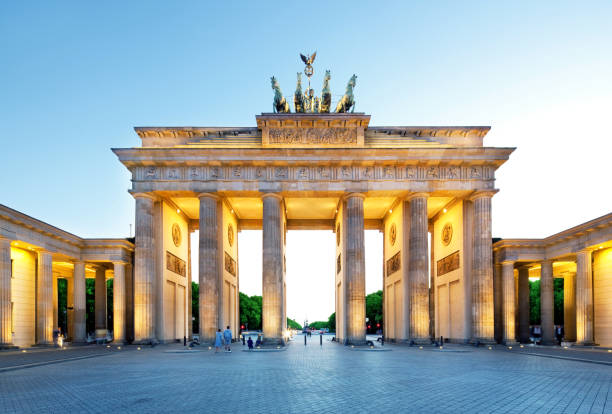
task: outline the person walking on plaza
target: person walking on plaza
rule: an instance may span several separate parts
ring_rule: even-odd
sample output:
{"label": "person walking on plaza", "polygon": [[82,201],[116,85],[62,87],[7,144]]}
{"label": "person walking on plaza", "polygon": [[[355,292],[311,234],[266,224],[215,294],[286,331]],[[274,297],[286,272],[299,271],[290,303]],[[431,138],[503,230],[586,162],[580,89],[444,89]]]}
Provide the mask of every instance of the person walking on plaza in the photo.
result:
{"label": "person walking on plaza", "polygon": [[220,327],[216,333],[215,346],[215,353],[219,352],[223,342],[223,334]]}
{"label": "person walking on plaza", "polygon": [[227,352],[231,352],[230,346],[232,341],[232,331],[231,331],[229,326],[227,326],[225,331],[223,333],[223,337],[225,345],[225,351]]}

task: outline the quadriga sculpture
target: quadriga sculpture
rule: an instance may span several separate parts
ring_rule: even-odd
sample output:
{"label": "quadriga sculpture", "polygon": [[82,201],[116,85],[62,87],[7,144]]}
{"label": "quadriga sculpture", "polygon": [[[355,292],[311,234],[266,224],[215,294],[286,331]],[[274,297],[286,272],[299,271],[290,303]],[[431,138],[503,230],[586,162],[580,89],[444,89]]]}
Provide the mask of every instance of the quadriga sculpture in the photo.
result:
{"label": "quadriga sculpture", "polygon": [[289,113],[290,111],[289,105],[285,98],[283,97],[282,92],[278,83],[277,79],[273,76],[271,79],[271,86],[275,93],[274,95],[273,110],[276,113]]}
{"label": "quadriga sculpture", "polygon": [[320,111],[322,113],[329,113],[331,104],[331,92],[329,86],[329,82],[331,78],[330,70],[326,70],[323,83],[321,102]]}
{"label": "quadriga sculpture", "polygon": [[356,80],[357,76],[354,74],[350,79],[347,85],[345,93],[341,99],[338,103],[335,112],[338,113],[343,113],[347,112],[352,108],[351,112],[354,111],[354,105],[355,105],[353,93],[353,89],[356,84]]}
{"label": "quadriga sculpture", "polygon": [[295,92],[294,97],[294,108],[296,113],[301,113],[305,112],[304,107],[304,98],[302,90],[301,79],[301,72],[297,72],[297,83]]}

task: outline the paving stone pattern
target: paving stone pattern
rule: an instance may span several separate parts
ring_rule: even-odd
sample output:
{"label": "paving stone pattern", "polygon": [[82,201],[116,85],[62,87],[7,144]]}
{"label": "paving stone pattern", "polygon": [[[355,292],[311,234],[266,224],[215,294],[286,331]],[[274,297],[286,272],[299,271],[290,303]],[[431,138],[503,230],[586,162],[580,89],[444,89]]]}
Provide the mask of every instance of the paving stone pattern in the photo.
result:
{"label": "paving stone pattern", "polygon": [[[612,366],[529,355],[505,350],[455,346],[445,347],[444,351],[387,345],[391,352],[357,352],[326,340],[321,349],[318,337],[313,336],[306,348],[299,336],[285,352],[242,352],[242,345],[234,345],[232,353],[216,353],[205,348],[188,352],[176,344],[138,350],[133,346],[110,350],[97,346],[74,351],[50,351],[29,354],[39,363],[91,353],[91,358],[0,372],[0,412],[86,412],[90,413],[133,412],[290,413],[371,413],[400,412],[455,413],[612,413]],[[29,363],[23,355],[11,362],[13,353],[0,354],[0,364],[4,367]]]}

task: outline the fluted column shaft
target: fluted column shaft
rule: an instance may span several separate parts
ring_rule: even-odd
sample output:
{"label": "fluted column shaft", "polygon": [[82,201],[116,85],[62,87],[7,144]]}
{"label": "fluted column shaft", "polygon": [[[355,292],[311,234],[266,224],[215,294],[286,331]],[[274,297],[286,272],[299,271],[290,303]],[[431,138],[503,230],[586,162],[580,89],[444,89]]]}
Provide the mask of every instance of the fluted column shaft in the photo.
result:
{"label": "fluted column shaft", "polygon": [[494,193],[482,192],[475,195],[472,199],[474,207],[474,224],[472,270],[473,274],[472,285],[472,308],[473,330],[473,340],[490,342],[494,342],[494,305],[493,282],[492,246],[491,225],[491,198]]}
{"label": "fluted column shaft", "polygon": [[577,266],[576,279],[576,338],[578,344],[589,345],[594,343],[593,316],[593,289],[592,266],[592,253],[588,250],[582,250],[577,253],[577,258],[576,262]]}
{"label": "fluted column shaft", "polygon": [[530,332],[529,328],[530,320],[530,305],[529,294],[530,290],[529,281],[529,269],[525,266],[518,268],[518,305],[519,341],[522,343],[528,343],[530,339]]}
{"label": "fluted column shaft", "polygon": [[38,251],[38,270],[37,293],[37,344],[53,344],[53,287],[52,264],[52,253],[45,251]]}
{"label": "fluted column shaft", "polygon": [[357,344],[364,343],[366,339],[365,304],[365,257],[364,234],[364,211],[363,206],[364,194],[349,194],[346,198],[346,242],[345,246],[346,252],[345,258],[346,268],[344,275],[346,286],[346,334],[348,343]]}
{"label": "fluted column shaft", "polygon": [[507,344],[511,344],[515,342],[515,319],[516,315],[515,310],[515,292],[514,269],[514,262],[510,261],[502,262],[502,326],[503,342]]}
{"label": "fluted column shaft", "polygon": [[125,304],[125,272],[126,264],[121,262],[113,262],[114,269],[113,292],[113,334],[115,342],[125,342],[126,311]]}
{"label": "fluted column shaft", "polygon": [[214,343],[216,330],[221,328],[219,321],[219,303],[222,287],[221,282],[220,253],[222,246],[219,240],[221,215],[219,209],[219,199],[215,194],[204,193],[199,196],[200,204],[199,215],[199,297],[199,330],[200,340],[207,343]]}
{"label": "fluted column shaft", "polygon": [[263,199],[263,232],[262,281],[263,285],[262,306],[262,322],[265,341],[279,342],[283,340],[283,310],[284,300],[283,277],[283,245],[282,234],[283,230],[282,219],[282,198],[275,194],[264,194]]}
{"label": "fluted column shaft", "polygon": [[146,194],[135,194],[136,211],[135,234],[135,255],[134,278],[134,342],[147,342],[155,340],[155,271],[154,248],[154,222],[153,217],[154,199]]}
{"label": "fluted column shaft", "polygon": [[576,340],[576,273],[567,273],[564,278],[564,338],[566,341],[575,342]]}
{"label": "fluted column shaft", "polygon": [[8,239],[0,238],[0,346],[12,344],[12,329],[11,294],[11,241]]}
{"label": "fluted column shaft", "polygon": [[107,304],[106,289],[107,291],[106,281],[105,268],[97,267],[95,274],[95,330],[107,329]]}
{"label": "fluted column shaft", "polygon": [[73,312],[74,318],[74,333],[73,342],[86,342],[86,293],[85,270],[85,262],[79,261],[74,263],[74,271],[73,275],[74,283],[73,291],[74,297],[74,308]]}
{"label": "fluted column shaft", "polygon": [[554,343],[554,285],[552,261],[550,260],[546,260],[541,263],[540,292],[540,311],[541,319],[542,341],[543,344],[550,344]]}
{"label": "fluted column shaft", "polygon": [[410,317],[409,338],[413,340],[422,341],[429,339],[429,302],[428,269],[428,237],[427,194],[416,194],[408,199],[410,221],[408,247],[408,272]]}

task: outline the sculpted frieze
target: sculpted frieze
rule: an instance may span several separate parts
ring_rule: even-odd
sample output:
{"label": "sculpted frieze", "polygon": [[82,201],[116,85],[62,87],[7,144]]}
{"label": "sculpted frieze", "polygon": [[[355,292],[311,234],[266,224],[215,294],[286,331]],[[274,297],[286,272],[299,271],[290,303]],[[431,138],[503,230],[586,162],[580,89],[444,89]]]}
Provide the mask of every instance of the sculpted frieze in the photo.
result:
{"label": "sculpted frieze", "polygon": [[268,135],[270,144],[310,144],[357,144],[357,128],[290,128],[286,128],[269,128]]}
{"label": "sculpted frieze", "polygon": [[396,180],[421,181],[444,180],[452,181],[467,180],[484,180],[488,181],[494,179],[494,168],[487,166],[418,166],[413,165],[405,166],[376,165],[368,166],[335,165],[325,166],[307,166],[303,165],[293,166],[259,166],[230,164],[226,165],[192,166],[141,166],[133,168],[134,180],[139,181],[250,181],[347,181],[351,180],[374,181],[392,181]]}

